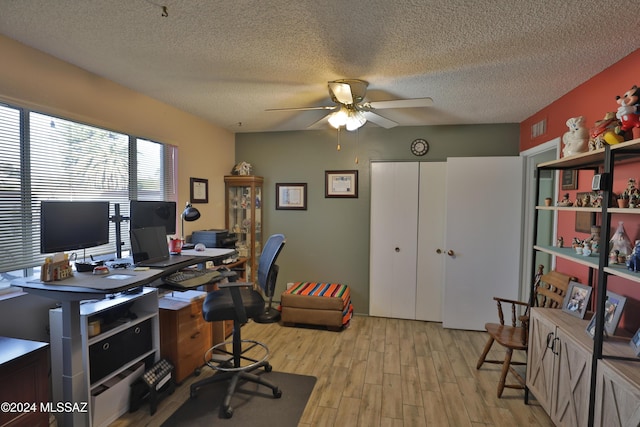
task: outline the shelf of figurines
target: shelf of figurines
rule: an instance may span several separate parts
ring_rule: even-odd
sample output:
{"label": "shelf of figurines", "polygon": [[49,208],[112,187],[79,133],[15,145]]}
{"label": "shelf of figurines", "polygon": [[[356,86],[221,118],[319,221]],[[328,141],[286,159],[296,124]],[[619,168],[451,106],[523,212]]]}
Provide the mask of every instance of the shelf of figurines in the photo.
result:
{"label": "shelf of figurines", "polygon": [[[536,206],[536,209],[540,210],[559,211],[585,212],[590,213],[602,213],[602,207],[578,207],[572,206],[568,207],[564,206]],[[617,208],[611,207],[606,209],[608,212],[614,214],[640,214],[640,207],[630,208],[632,207],[622,208]]]}
{"label": "shelf of figurines", "polygon": [[[575,249],[570,247],[561,247],[542,245],[535,245],[533,249],[556,256],[559,258],[569,260],[578,264],[597,269],[599,268],[599,253],[593,253],[586,255],[577,253]],[[636,272],[629,269],[625,262],[619,263],[609,263],[604,269],[604,271],[612,275],[618,276],[632,281],[640,283],[640,271]]]}
{"label": "shelf of figurines", "polygon": [[[588,152],[580,153],[554,160],[538,164],[538,168],[543,169],[563,169],[582,168],[597,167],[603,165],[605,154],[605,148],[600,148]],[[638,161],[635,157],[640,151],[640,138],[638,138],[609,146],[611,151],[615,156],[616,161],[624,161],[628,156],[631,161]]]}

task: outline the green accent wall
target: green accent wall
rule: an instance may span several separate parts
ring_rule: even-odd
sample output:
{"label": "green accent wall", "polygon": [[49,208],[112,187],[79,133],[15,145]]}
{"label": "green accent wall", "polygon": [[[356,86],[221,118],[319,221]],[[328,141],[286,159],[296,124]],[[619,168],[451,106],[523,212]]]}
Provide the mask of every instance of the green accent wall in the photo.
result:
{"label": "green accent wall", "polygon": [[[278,301],[288,282],[305,281],[339,282],[350,286],[355,313],[369,314],[369,253],[370,163],[376,161],[446,161],[447,157],[519,156],[519,124],[494,124],[484,125],[401,127],[390,129],[366,126],[357,132],[340,132],[341,150],[337,151],[337,131],[332,129],[304,131],[252,133],[236,134],[236,162],[246,161],[253,166],[252,174],[264,177],[263,200],[263,233],[265,237],[275,233],[283,233],[288,240],[278,260],[280,270],[274,299]],[[325,198],[325,170],[357,170],[359,175],[359,198]],[[307,183],[307,210],[275,210],[275,187],[276,183]],[[420,158],[410,152],[410,144],[416,137],[429,141],[429,152]],[[489,193],[491,189],[478,189]]]}

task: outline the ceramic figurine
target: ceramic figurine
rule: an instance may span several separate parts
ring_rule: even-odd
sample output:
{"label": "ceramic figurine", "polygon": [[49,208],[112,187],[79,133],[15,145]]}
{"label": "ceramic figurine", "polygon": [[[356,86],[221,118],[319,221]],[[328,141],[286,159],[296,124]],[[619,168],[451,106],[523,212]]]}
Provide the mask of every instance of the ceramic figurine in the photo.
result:
{"label": "ceramic figurine", "polygon": [[573,202],[569,200],[569,193],[566,193],[563,197],[563,199],[557,202],[557,206],[560,207],[568,207],[573,206]]}
{"label": "ceramic figurine", "polygon": [[564,243],[564,241],[563,237],[558,237],[557,242],[557,247],[562,248]]}
{"label": "ceramic figurine", "polygon": [[628,269],[632,271],[636,272],[640,271],[640,240],[636,240],[635,242],[635,246],[631,254],[628,259],[627,264]]}
{"label": "ceramic figurine", "polygon": [[569,118],[566,122],[569,131],[564,134],[562,140],[565,145],[563,149],[563,156],[565,157],[580,153],[587,151],[587,143],[589,139],[589,133],[585,126],[584,127],[585,120],[583,116]]}
{"label": "ceramic figurine", "polygon": [[621,124],[617,130],[616,134],[624,136],[627,131],[631,131],[635,128],[640,128],[640,90],[637,85],[633,85],[630,90],[624,93],[623,96],[617,96],[616,100],[619,106],[616,115],[616,117],[620,120]]}
{"label": "ceramic figurine", "polygon": [[620,122],[616,117],[616,112],[609,112],[605,114],[604,118],[595,122],[594,127],[590,129],[589,151],[592,151],[601,148],[606,144],[612,145],[623,141],[625,139],[615,132],[616,128],[620,126]]}
{"label": "ceramic figurine", "polygon": [[232,173],[234,175],[240,175],[244,176],[247,175],[251,175],[252,165],[246,162],[241,162],[234,166]]}
{"label": "ceramic figurine", "polygon": [[610,247],[614,250],[618,250],[618,259],[622,258],[623,260],[617,262],[624,262],[625,257],[631,253],[632,249],[629,238],[626,234],[623,223],[623,221],[619,221],[618,227],[616,231],[610,240]]}

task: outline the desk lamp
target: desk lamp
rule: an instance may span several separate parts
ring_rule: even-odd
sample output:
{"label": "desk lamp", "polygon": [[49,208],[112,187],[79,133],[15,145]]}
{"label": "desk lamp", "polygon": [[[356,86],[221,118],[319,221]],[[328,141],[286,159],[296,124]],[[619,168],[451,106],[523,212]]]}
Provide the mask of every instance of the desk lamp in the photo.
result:
{"label": "desk lamp", "polygon": [[191,203],[187,202],[184,210],[181,215],[182,224],[181,237],[183,245],[185,241],[184,226],[184,222],[186,221],[190,222],[199,219],[201,215],[197,208],[193,207]]}

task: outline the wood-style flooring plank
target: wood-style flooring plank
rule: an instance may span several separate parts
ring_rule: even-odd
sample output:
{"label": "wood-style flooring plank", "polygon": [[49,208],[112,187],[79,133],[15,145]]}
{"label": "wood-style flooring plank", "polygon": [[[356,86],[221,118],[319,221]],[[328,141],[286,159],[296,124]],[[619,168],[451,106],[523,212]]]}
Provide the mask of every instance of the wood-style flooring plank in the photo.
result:
{"label": "wood-style flooring plank", "polygon": [[[485,364],[479,371],[474,367],[488,337],[484,332],[443,329],[440,323],[361,316],[354,316],[350,326],[339,332],[310,327],[285,327],[278,324],[259,324],[250,322],[242,328],[242,337],[266,343],[270,349],[270,360],[274,371],[316,376],[317,381],[299,423],[302,427],[344,425],[386,427],[426,426],[459,427],[476,427],[524,425],[538,427],[550,427],[554,425],[534,397],[530,397],[530,405],[523,405],[523,390],[505,389],[502,399],[496,397],[500,365]],[[159,403],[157,412],[150,417],[147,404],[132,414],[126,414],[111,425],[115,427],[158,427],[189,398],[189,387],[191,383],[214,373],[205,365],[199,377],[188,377],[173,394]],[[502,359],[505,353],[496,344],[489,354],[489,358]],[[524,353],[513,357],[524,361]]]}

